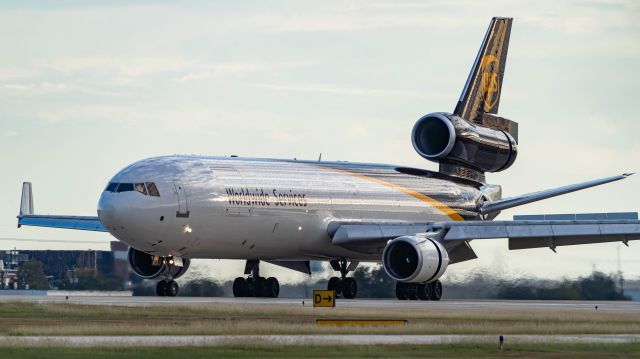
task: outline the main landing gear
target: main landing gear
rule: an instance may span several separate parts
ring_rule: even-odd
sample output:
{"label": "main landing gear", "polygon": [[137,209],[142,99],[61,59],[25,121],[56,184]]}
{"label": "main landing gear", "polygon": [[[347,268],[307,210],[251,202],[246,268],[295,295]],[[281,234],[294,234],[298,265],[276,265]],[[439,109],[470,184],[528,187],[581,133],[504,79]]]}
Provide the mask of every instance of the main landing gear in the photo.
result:
{"label": "main landing gear", "polygon": [[442,286],[441,281],[437,280],[429,283],[410,283],[396,282],[396,297],[401,300],[440,300],[442,296]]}
{"label": "main landing gear", "polygon": [[277,279],[273,277],[265,278],[259,276],[259,260],[247,260],[244,273],[249,275],[247,278],[239,277],[234,280],[233,285],[233,293],[234,297],[261,297],[276,298],[279,294],[279,283]]}
{"label": "main landing gear", "polygon": [[352,299],[356,297],[357,291],[357,283],[355,279],[351,277],[345,277],[349,272],[355,270],[359,263],[358,261],[352,261],[348,264],[346,259],[342,259],[338,260],[332,260],[329,262],[332,268],[336,271],[340,271],[342,277],[330,277],[327,288],[329,290],[334,290],[336,294],[336,297],[342,297],[346,299]]}

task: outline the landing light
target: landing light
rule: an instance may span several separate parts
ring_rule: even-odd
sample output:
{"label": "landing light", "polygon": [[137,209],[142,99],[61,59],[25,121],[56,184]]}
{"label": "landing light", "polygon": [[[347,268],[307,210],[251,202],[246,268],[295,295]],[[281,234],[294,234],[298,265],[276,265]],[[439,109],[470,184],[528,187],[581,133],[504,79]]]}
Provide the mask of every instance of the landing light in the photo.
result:
{"label": "landing light", "polygon": [[298,229],[300,232],[302,230],[302,226],[299,226]]}
{"label": "landing light", "polygon": [[190,226],[186,225],[185,227],[184,225],[184,233],[190,233],[192,232],[192,228]]}

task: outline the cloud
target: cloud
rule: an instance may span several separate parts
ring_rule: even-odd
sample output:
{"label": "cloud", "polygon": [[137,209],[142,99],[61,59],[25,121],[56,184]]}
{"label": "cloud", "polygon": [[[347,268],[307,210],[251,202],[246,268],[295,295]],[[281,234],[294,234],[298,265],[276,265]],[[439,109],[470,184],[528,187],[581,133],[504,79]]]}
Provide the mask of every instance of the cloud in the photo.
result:
{"label": "cloud", "polygon": [[276,61],[264,61],[244,62],[234,62],[211,64],[205,64],[201,63],[193,66],[194,70],[182,76],[175,78],[174,81],[181,83],[204,80],[213,77],[242,77],[254,73],[272,73],[278,71],[305,67],[318,64],[314,61],[284,62]]}
{"label": "cloud", "polygon": [[334,95],[361,96],[385,96],[402,97],[423,98],[429,96],[438,96],[437,93],[422,92],[418,91],[406,90],[381,89],[334,85],[314,84],[287,85],[271,84],[254,84],[255,87],[278,91],[295,92],[301,92],[318,93]]}
{"label": "cloud", "polygon": [[70,86],[63,83],[39,82],[41,83],[29,83],[25,84],[17,83],[10,83],[1,85],[2,91],[10,95],[18,95],[27,96],[66,92],[70,90]]}
{"label": "cloud", "polygon": [[5,130],[1,132],[2,137],[9,138],[13,137],[17,137],[19,134],[17,131],[13,130]]}

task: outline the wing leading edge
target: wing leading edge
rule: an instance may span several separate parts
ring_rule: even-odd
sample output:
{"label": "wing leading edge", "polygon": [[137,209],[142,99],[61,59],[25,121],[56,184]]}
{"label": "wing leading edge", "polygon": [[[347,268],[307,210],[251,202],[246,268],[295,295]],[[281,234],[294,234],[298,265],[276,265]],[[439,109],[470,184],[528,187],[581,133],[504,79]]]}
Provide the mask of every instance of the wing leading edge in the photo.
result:
{"label": "wing leading edge", "polygon": [[400,236],[431,232],[449,248],[454,248],[458,245],[474,239],[509,238],[509,250],[548,247],[554,250],[558,246],[612,242],[620,241],[626,244],[630,241],[640,239],[640,223],[637,213],[593,213],[586,214],[549,215],[531,216],[517,216],[511,221],[458,221],[427,223],[390,223],[337,224],[331,232],[333,244],[345,246],[362,245],[389,240]]}
{"label": "wing leading edge", "polygon": [[53,215],[35,215],[34,211],[32,189],[32,185],[29,181],[23,183],[20,211],[18,217],[18,227],[25,226],[31,226],[57,228],[105,232],[107,232],[97,216],[75,216]]}

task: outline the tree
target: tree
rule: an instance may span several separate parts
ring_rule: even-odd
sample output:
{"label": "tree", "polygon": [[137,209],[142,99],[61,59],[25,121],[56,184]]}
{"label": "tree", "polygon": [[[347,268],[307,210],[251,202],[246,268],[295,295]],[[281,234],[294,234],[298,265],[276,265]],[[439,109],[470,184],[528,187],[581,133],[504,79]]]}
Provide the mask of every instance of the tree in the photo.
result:
{"label": "tree", "polygon": [[353,272],[353,276],[356,280],[358,285],[358,298],[390,298],[395,297],[395,283],[384,271],[380,265],[369,267],[363,266],[358,268]]}
{"label": "tree", "polygon": [[19,288],[26,288],[40,290],[44,290],[48,289],[48,281],[44,273],[43,267],[43,263],[39,261],[34,260],[30,260],[22,263],[18,270],[17,275],[18,284]]}
{"label": "tree", "polygon": [[116,276],[110,275],[103,275],[90,268],[80,268],[68,273],[67,277],[62,280],[57,282],[57,284],[60,289],[71,290],[123,290],[123,279]]}

